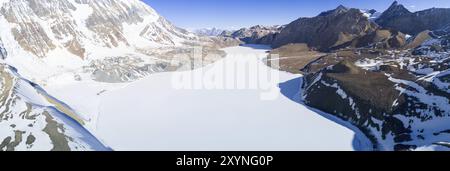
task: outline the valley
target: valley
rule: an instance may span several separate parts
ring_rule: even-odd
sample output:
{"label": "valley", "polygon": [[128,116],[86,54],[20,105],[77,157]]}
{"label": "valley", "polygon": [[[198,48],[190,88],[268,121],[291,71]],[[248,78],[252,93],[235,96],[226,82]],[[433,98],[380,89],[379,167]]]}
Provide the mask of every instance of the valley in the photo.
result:
{"label": "valley", "polygon": [[[172,78],[178,73],[164,73],[152,75],[116,91],[107,92],[101,97],[100,114],[98,119],[96,131],[101,138],[115,150],[206,150],[223,150],[227,151],[242,150],[332,150],[342,151],[355,150],[353,143],[366,145],[362,147],[356,146],[359,150],[368,148],[363,135],[356,135],[351,130],[333,122],[320,115],[321,113],[293,101],[288,97],[299,93],[300,81],[291,85],[285,82],[296,80],[302,76],[283,72],[279,73],[263,64],[262,59],[266,57],[265,49],[254,49],[246,47],[232,47],[225,49],[228,55],[225,59],[204,68],[183,73],[195,75],[202,74],[218,69],[223,63],[230,61],[238,61],[243,57],[247,57],[244,62],[257,62],[261,72],[272,72],[280,75],[280,82],[274,81],[269,82],[269,86],[277,90],[273,100],[261,100],[259,95],[266,91],[260,88],[253,89],[247,88],[231,90],[211,89],[177,89],[172,86]],[[233,71],[219,68],[219,75]],[[249,72],[244,70],[236,70],[236,73],[243,74]],[[229,80],[237,80],[238,74]],[[287,94],[283,96],[282,91]]]}
{"label": "valley", "polygon": [[450,8],[434,8],[412,11],[396,1],[383,11],[353,8],[341,5],[309,17],[300,17],[289,23],[268,26],[258,25],[232,30],[213,28],[188,31],[176,26],[143,1],[137,0],[47,0],[0,0],[0,151],[235,151],[378,151],[449,150],[450,134]]}

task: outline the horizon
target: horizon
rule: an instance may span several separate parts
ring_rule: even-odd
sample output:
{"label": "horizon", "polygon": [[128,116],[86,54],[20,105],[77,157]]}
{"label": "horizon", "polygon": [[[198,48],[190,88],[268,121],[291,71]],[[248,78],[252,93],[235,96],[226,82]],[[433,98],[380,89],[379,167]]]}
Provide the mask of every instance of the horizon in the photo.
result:
{"label": "horizon", "polygon": [[[325,11],[334,9],[340,5],[350,8],[369,9],[374,9],[380,12],[385,11],[395,0],[380,0],[374,1],[362,0],[337,0],[333,1],[325,0],[236,0],[198,0],[194,1],[176,0],[141,0],[145,3],[149,5],[161,15],[177,26],[189,30],[208,28],[215,28],[228,30],[232,30],[259,25],[282,25],[287,24],[301,17],[313,17]],[[435,7],[438,8],[450,8],[450,1],[440,0],[422,1],[424,0],[396,0],[412,12],[419,11]],[[258,13],[261,11],[270,11],[268,12]]]}

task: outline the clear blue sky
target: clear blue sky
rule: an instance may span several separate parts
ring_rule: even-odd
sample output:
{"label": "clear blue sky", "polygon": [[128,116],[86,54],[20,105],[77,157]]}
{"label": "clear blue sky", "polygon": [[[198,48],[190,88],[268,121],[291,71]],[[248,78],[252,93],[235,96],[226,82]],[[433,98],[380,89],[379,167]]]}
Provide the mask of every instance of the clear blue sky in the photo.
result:
{"label": "clear blue sky", "polygon": [[[142,0],[147,3],[162,15],[176,25],[183,28],[190,29],[215,27],[231,29],[251,26],[259,24],[266,25],[286,24],[300,17],[307,17],[314,16],[324,11],[336,8],[340,4],[349,7],[354,7],[364,9],[375,9],[379,11],[383,11],[389,7],[393,0]],[[439,7],[450,8],[450,0],[398,0],[412,11],[420,10],[433,7]]]}

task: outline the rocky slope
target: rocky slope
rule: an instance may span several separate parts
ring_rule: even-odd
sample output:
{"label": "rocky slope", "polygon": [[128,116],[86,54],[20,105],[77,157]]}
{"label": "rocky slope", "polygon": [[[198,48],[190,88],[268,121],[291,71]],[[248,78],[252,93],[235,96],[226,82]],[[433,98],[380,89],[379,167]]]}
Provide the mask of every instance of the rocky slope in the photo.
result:
{"label": "rocky slope", "polygon": [[423,39],[422,43],[421,45],[416,47],[413,53],[416,55],[424,55],[442,58],[448,57],[450,54],[450,27],[447,26],[443,28],[435,31],[429,32],[425,32],[427,33],[427,37]]}
{"label": "rocky slope", "polygon": [[434,8],[416,12],[411,12],[402,5],[395,1],[376,21],[380,26],[397,30],[407,34],[414,35],[426,30],[434,30],[439,29],[446,25],[450,23],[450,9],[440,8]]}
{"label": "rocky slope", "polygon": [[377,29],[377,30],[360,37],[358,37],[346,44],[344,44],[340,46],[335,47],[335,49],[337,49],[345,47],[351,47],[355,48],[368,47],[380,49],[393,49],[400,48],[404,47],[407,43],[406,35],[398,31],[387,29]]}
{"label": "rocky slope", "polygon": [[357,126],[372,140],[375,149],[382,150],[409,150],[425,146],[430,146],[450,141],[447,133],[450,128],[447,124],[450,118],[450,101],[449,82],[445,79],[449,74],[449,58],[438,58],[427,56],[412,56],[409,51],[390,51],[367,49],[344,50],[328,55],[309,65],[304,70],[307,74],[305,79],[303,99],[307,104],[348,121]]}
{"label": "rocky slope", "polygon": [[376,30],[378,27],[375,23],[371,22],[367,16],[358,9],[350,9],[340,5],[337,9],[324,12],[317,16],[312,18],[301,18],[289,24],[277,35],[271,45],[276,48],[291,43],[307,43],[311,48],[323,51],[327,51],[331,48],[339,46],[349,42],[356,38],[367,34]]}
{"label": "rocky slope", "polygon": [[106,150],[110,150],[100,142],[88,131],[83,126],[85,121],[63,103],[55,99],[44,91],[37,85],[30,82],[20,77],[16,72],[14,68],[4,64],[0,64],[0,91],[1,95],[0,100],[0,151],[12,151],[16,150],[25,151],[47,151],[51,150],[56,151],[63,151]]}

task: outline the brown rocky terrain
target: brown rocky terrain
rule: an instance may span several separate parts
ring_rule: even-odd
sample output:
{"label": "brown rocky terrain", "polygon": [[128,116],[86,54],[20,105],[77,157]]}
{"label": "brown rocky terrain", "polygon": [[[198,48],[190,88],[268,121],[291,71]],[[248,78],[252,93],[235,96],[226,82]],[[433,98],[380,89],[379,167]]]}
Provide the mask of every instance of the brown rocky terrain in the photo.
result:
{"label": "brown rocky terrain", "polygon": [[351,47],[357,47],[355,48],[366,47],[370,47],[382,49],[392,49],[401,48],[405,46],[407,42],[406,41],[406,35],[400,32],[387,29],[379,29],[375,31],[361,37],[354,39],[351,43]]}
{"label": "brown rocky terrain", "polygon": [[312,62],[316,60],[326,54],[315,51],[310,50],[308,46],[305,44],[289,44],[276,49],[272,50],[268,56],[267,60],[270,67],[270,62],[276,60],[278,61],[279,67],[280,70],[289,72],[294,73],[302,73],[302,69],[307,65]]}
{"label": "brown rocky terrain", "polygon": [[430,30],[426,30],[424,31],[423,31],[418,34],[412,39],[408,43],[405,47],[405,49],[411,49],[416,48],[420,46],[426,41],[432,39],[431,35],[431,31]]}

